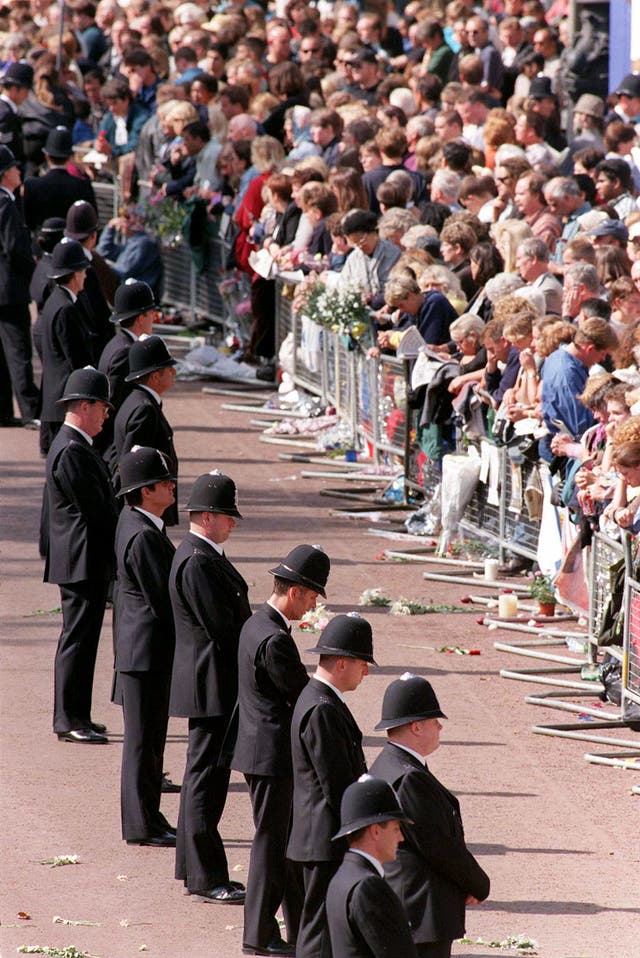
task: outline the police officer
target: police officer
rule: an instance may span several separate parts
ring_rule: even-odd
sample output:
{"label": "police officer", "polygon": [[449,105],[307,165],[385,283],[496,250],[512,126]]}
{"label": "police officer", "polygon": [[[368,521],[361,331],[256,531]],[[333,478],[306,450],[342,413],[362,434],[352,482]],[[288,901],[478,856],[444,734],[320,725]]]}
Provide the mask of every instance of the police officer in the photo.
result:
{"label": "police officer", "polygon": [[96,201],[91,181],[87,178],[69,173],[65,167],[73,152],[72,134],[67,127],[59,126],[49,131],[44,148],[48,169],[43,175],[25,178],[23,197],[23,204],[25,221],[30,230],[34,231],[47,219],[53,217],[66,217],[70,207],[75,201],[84,200],[96,207]]}
{"label": "police officer", "polygon": [[168,721],[169,694],[175,642],[175,634],[168,584],[175,549],[167,535],[161,514],[174,502],[175,478],[171,464],[164,454],[153,448],[135,446],[120,462],[120,493],[128,503],[120,516],[116,532],[117,583],[114,592],[114,637],[117,696],[123,706],[124,728],[121,782],[121,806],[122,836],[129,844],[176,847],[175,831],[160,812],[163,760]]}
{"label": "police officer", "polygon": [[[298,545],[270,572],[274,577],[272,595],[243,626],[239,646],[239,728],[232,767],[245,774],[252,802],[255,831],[251,854],[244,912],[243,952],[247,954],[294,955],[303,894],[298,870],[285,857],[290,824],[293,790],[290,733],[293,710],[299,695],[309,680],[291,633],[291,624],[315,606],[318,595],[326,597],[325,588],[330,569],[330,559],[319,546]],[[275,914],[282,903],[289,943],[282,940]]]}
{"label": "police officer", "polygon": [[224,554],[223,546],[241,515],[238,510],[236,486],[230,478],[216,471],[197,478],[187,505],[190,524],[189,533],[177,550],[172,564],[169,585],[176,631],[176,645],[171,686],[170,715],[189,718],[188,749],[179,810],[175,878],[182,880],[194,900],[226,904],[243,904],[244,886],[229,880],[228,863],[218,827],[226,801],[230,772],[221,762],[225,735],[236,704],[238,677],[238,644],[241,628],[251,614],[247,583]]}
{"label": "police officer", "polygon": [[64,238],[53,250],[48,276],[55,281],[55,286],[45,303],[40,322],[43,373],[42,379],[41,450],[46,453],[64,417],[58,402],[63,392],[65,382],[72,371],[91,364],[95,352],[92,340],[92,333],[86,323],[85,315],[78,303],[78,294],[83,288],[88,262],[79,243]]}
{"label": "police officer", "polygon": [[416,951],[411,937],[406,914],[398,898],[385,879],[383,865],[395,859],[398,845],[403,839],[400,823],[411,824],[400,805],[394,791],[387,783],[368,775],[363,775],[345,790],[341,805],[341,827],[333,840],[347,839],[350,847],[328,888],[326,910],[332,955],[354,958],[416,958]]}
{"label": "police officer", "polygon": [[294,784],[292,828],[287,853],[291,860],[302,863],[305,896],[296,948],[296,958],[320,958],[327,953],[328,942],[325,918],[325,899],[329,882],[337,870],[345,850],[345,843],[331,841],[340,824],[340,803],[346,788],[366,771],[361,732],[345,702],[345,693],[355,690],[368,672],[368,664],[374,664],[372,631],[369,623],[356,612],[337,616],[328,623],[316,647],[308,651],[320,655],[319,666],[297,700],[292,720],[291,737]]}
{"label": "police officer", "polygon": [[30,64],[16,62],[9,64],[0,79],[0,84],[3,89],[0,95],[0,144],[10,149],[20,164],[24,162],[24,155],[22,131],[22,121],[19,114],[19,108],[27,98],[33,84],[34,71]]}
{"label": "police officer", "polygon": [[374,728],[387,731],[388,741],[370,769],[372,774],[387,781],[396,791],[402,807],[414,823],[403,825],[405,839],[399,850],[397,861],[388,865],[386,870],[390,882],[406,909],[419,958],[450,958],[452,941],[465,934],[465,904],[477,904],[488,897],[490,886],[489,878],[466,846],[458,799],[442,785],[428,769],[425,759],[438,748],[441,728],[440,718],[445,718],[432,687],[426,679],[406,673],[389,685],[383,699],[381,720]]}
{"label": "police officer", "polygon": [[[158,305],[152,290],[146,283],[128,278],[123,285],[119,287],[115,295],[114,310],[110,319],[116,330],[115,335],[106,344],[99,359],[98,368],[109,378],[111,399],[116,413],[132,389],[131,383],[126,383],[126,378],[129,373],[129,352],[133,344],[142,335],[150,335],[158,313]],[[101,446],[105,450],[113,440],[113,425],[109,419],[103,433]]]}
{"label": "police officer", "polygon": [[[129,372],[124,381],[132,384],[132,389],[116,414],[114,426],[114,442],[104,455],[109,464],[115,489],[119,487],[118,464],[122,456],[135,445],[146,445],[161,451],[170,459],[174,476],[178,474],[178,462],[173,442],[173,431],[163,411],[161,398],[174,385],[176,361],[171,357],[163,340],[158,336],[142,336],[129,350]],[[163,518],[167,525],[176,525],[178,521],[178,511],[175,503],[168,507]]]}
{"label": "police officer", "polygon": [[14,419],[12,391],[16,398],[23,424],[33,426],[38,412],[39,394],[33,378],[29,304],[30,298],[29,285],[35,266],[31,250],[29,235],[14,195],[21,182],[21,176],[15,156],[9,148],[0,145],[0,426],[19,426],[21,421]]}
{"label": "police officer", "polygon": [[109,585],[114,570],[113,549],[117,510],[107,468],[92,444],[111,408],[108,399],[108,381],[104,375],[90,367],[71,372],[59,402],[65,409],[64,422],[49,450],[46,466],[49,532],[44,581],[58,584],[60,588],[63,624],[55,658],[54,731],[61,741],[84,744],[106,744],[105,726],[91,720],[92,687],[98,645]]}

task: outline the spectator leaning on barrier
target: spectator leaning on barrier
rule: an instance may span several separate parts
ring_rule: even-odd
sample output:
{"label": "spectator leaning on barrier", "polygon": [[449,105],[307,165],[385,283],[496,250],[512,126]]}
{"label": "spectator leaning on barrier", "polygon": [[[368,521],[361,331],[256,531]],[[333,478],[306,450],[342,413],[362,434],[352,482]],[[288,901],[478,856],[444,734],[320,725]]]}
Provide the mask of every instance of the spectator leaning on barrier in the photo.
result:
{"label": "spectator leaning on barrier", "polygon": [[571,344],[559,348],[546,359],[542,371],[542,415],[548,434],[541,439],[539,449],[541,457],[550,463],[553,457],[551,441],[554,435],[560,431],[558,421],[562,423],[574,438],[578,438],[593,422],[593,416],[577,397],[583,392],[590,369],[617,348],[618,342],[615,332],[606,320],[593,318],[581,323]]}
{"label": "spectator leaning on barrier", "polygon": [[362,210],[354,210],[346,214],[342,222],[343,231],[352,249],[339,276],[338,285],[342,287],[353,286],[360,288],[373,306],[382,305],[382,293],[392,268],[400,257],[400,250],[391,242],[379,238],[377,231],[377,217],[373,212]]}
{"label": "spectator leaning on barrier", "polygon": [[[120,216],[113,218],[103,230],[97,248],[98,253],[107,258],[122,282],[129,276],[148,284],[157,293],[162,277],[162,263],[157,242],[145,230],[142,210],[138,207],[131,205]],[[120,241],[116,237],[120,233]]]}

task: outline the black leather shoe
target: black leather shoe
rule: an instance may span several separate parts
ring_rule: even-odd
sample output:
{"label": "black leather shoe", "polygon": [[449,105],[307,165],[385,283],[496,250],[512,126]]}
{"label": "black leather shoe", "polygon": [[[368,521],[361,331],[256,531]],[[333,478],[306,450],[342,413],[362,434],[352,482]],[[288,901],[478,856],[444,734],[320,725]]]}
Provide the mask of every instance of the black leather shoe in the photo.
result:
{"label": "black leather shoe", "polygon": [[73,730],[66,732],[57,733],[59,741],[86,744],[108,744],[108,739],[106,735],[98,733],[92,728],[82,728]]}
{"label": "black leather shoe", "polygon": [[513,557],[498,567],[498,574],[501,576],[516,576],[531,570],[533,566],[533,561],[523,557]]}
{"label": "black leather shoe", "polygon": [[244,888],[239,888],[231,883],[226,883],[209,890],[198,890],[190,892],[192,899],[201,902],[210,903],[233,904],[244,905],[245,897],[245,892]]}
{"label": "black leather shoe", "polygon": [[166,773],[163,773],[162,776],[161,793],[181,793],[181,786],[175,783],[173,783]]}
{"label": "black leather shoe", "polygon": [[242,954],[264,956],[282,956],[282,958],[295,958],[295,947],[280,938],[263,947],[242,944]]}
{"label": "black leather shoe", "polygon": [[22,426],[22,420],[16,417],[12,416],[6,417],[0,417],[0,428],[16,428]]}
{"label": "black leather shoe", "polygon": [[126,844],[131,845],[159,847],[176,847],[176,833],[173,831],[167,831],[159,835],[140,839],[128,839]]}
{"label": "black leather shoe", "polygon": [[94,732],[105,735],[107,729],[106,725],[102,723],[90,722],[90,727]]}

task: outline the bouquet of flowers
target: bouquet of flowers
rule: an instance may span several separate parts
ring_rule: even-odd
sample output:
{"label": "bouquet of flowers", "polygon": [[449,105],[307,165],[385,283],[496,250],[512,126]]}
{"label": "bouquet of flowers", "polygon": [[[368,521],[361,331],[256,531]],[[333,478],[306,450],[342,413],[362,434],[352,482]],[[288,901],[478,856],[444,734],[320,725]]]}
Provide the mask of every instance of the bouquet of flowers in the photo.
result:
{"label": "bouquet of flowers", "polygon": [[157,236],[162,243],[170,248],[176,248],[183,244],[184,240],[183,232],[190,214],[183,204],[180,204],[171,198],[163,197],[159,192],[145,200],[140,204],[144,210],[144,223],[149,232]]}
{"label": "bouquet of flowers", "polygon": [[300,285],[296,293],[294,305],[297,311],[302,313],[310,320],[318,325],[343,335],[347,335],[356,340],[361,339],[370,329],[368,318],[368,309],[358,288],[349,286],[342,289],[330,290],[325,283],[315,277],[307,277]]}

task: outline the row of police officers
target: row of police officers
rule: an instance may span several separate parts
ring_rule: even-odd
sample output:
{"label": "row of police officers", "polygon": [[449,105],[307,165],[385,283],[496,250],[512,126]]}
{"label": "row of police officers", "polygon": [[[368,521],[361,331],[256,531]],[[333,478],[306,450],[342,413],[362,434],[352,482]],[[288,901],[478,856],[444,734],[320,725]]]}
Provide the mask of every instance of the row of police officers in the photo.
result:
{"label": "row of police officers", "polygon": [[[166,518],[175,518],[177,462],[157,446],[142,442],[123,449],[117,461],[117,498],[109,469],[95,444],[111,409],[108,377],[96,369],[72,371],[59,399],[65,418],[46,459],[49,536],[46,579],[59,583],[64,623],[56,654],[54,729],[61,740],[81,744],[105,744],[105,727],[91,718],[91,691],[97,646],[115,554],[117,578],[114,594],[115,700],[123,706],[124,730],[121,787],[122,835],[130,844],[176,847],[176,876],[195,901],[244,906],[243,953],[316,958],[352,956],[447,956],[464,929],[465,906],[487,898],[490,880],[466,847],[458,801],[430,772],[425,760],[438,746],[443,713],[428,681],[408,674],[387,687],[377,728],[387,733],[387,743],[367,774],[361,734],[346,701],[374,664],[371,624],[355,613],[333,618],[312,650],[319,663],[309,679],[290,629],[324,595],[331,564],[318,546],[299,545],[271,570],[273,587],[270,598],[251,615],[247,584],[223,550],[240,515],[234,481],[215,470],[197,478],[187,501],[189,532],[176,550],[166,534]],[[246,888],[231,879],[220,828],[232,767],[245,774],[256,825]],[[163,755],[169,714],[188,719],[188,747],[176,830],[161,813]],[[152,337],[132,344],[128,364],[147,373],[161,357]],[[132,351],[151,343],[149,366],[136,367]],[[282,905],[287,937],[283,938],[275,915]]]}

